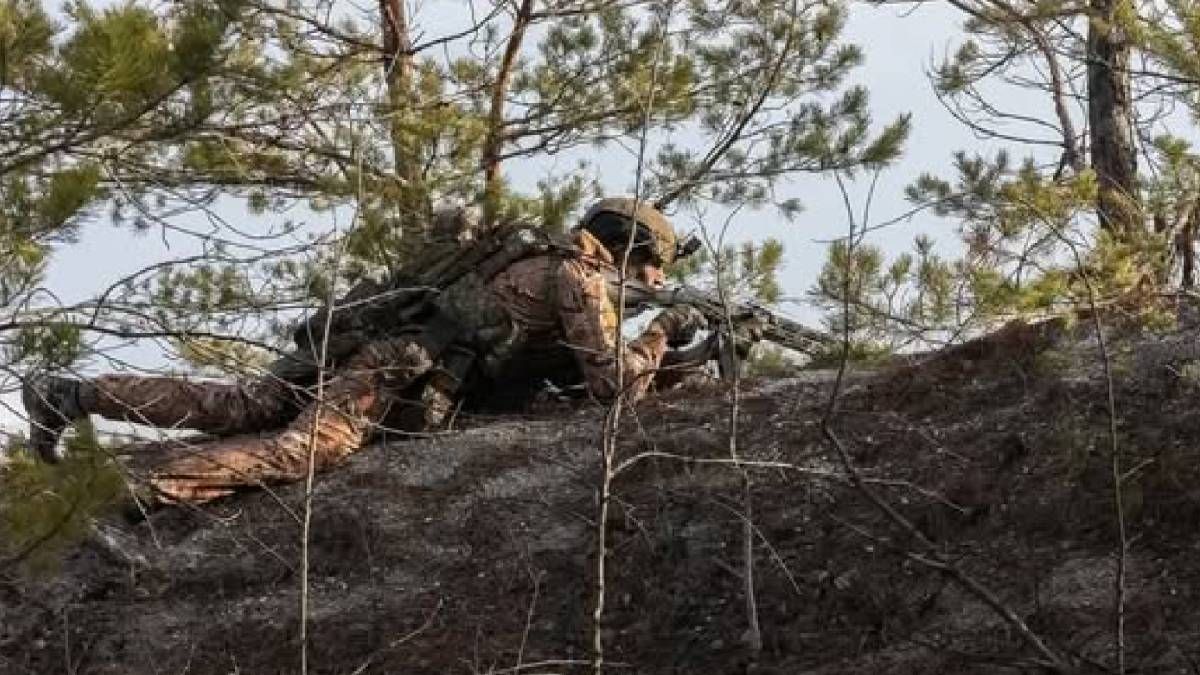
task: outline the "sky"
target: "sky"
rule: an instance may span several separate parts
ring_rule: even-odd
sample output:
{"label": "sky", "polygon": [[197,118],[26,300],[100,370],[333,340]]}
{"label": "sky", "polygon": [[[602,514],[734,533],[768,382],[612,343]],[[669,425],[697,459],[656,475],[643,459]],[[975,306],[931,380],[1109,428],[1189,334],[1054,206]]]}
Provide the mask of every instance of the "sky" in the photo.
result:
{"label": "sky", "polygon": [[[925,73],[932,62],[954,48],[960,38],[960,16],[940,2],[911,7],[853,5],[845,39],[862,46],[866,61],[849,80],[870,90],[872,115],[880,126],[903,113],[912,113],[912,132],[901,161],[880,176],[872,205],[872,223],[887,220],[906,210],[902,189],[922,172],[944,172],[955,149],[988,152],[996,146],[979,140],[947,113],[934,97]],[[107,218],[96,218],[83,227],[79,242],[56,250],[47,274],[46,286],[64,303],[88,299],[114,281],[153,262],[195,254],[200,249],[196,238],[154,229],[138,236],[109,222]],[[847,221],[841,194],[832,180],[806,175],[786,183],[779,192],[782,198],[799,197],[806,209],[791,223],[772,211],[741,213],[734,222],[730,238],[737,241],[777,238],[785,244],[786,256],[780,278],[785,298],[802,299],[815,280],[824,259],[827,242],[845,233]],[[954,231],[948,223],[926,218],[898,224],[872,235],[869,241],[894,254],[908,249],[914,236],[922,232],[934,235],[946,253],[956,251]],[[565,158],[548,158],[505,167],[513,182],[529,184],[548,173],[570,165]],[[122,350],[121,357],[133,366],[162,367],[164,351],[161,345],[146,341]],[[249,214],[231,203],[217,209],[221,216],[249,231],[276,225],[283,218]],[[787,314],[814,325],[820,315],[805,303],[786,303],[782,308]],[[857,210],[866,202],[866,184],[851,184],[851,200]],[[202,230],[209,226],[200,218],[180,222],[187,228]],[[0,425],[11,426],[11,414],[0,409]],[[1032,108],[1043,103],[1031,97],[1027,104]],[[621,189],[627,180],[607,181]],[[324,229],[333,223],[314,223]],[[614,167],[623,160],[612,157]]]}

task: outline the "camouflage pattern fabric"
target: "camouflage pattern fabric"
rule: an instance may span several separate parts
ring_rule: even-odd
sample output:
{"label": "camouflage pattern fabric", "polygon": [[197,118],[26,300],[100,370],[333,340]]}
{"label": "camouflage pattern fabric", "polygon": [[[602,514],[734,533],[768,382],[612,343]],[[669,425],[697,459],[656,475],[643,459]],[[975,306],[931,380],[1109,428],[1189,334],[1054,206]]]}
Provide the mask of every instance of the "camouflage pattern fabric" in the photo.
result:
{"label": "camouflage pattern fabric", "polygon": [[277,378],[265,378],[247,383],[223,383],[175,377],[149,377],[125,375],[103,375],[91,381],[91,386],[85,388],[81,403],[85,411],[112,420],[123,420],[163,428],[188,428],[218,435],[227,435],[281,427],[300,410],[303,394]]}
{"label": "camouflage pattern fabric", "polygon": [[[574,242],[581,255],[573,257],[543,256],[517,262],[492,279],[491,289],[513,320],[520,325],[527,344],[535,347],[555,344],[570,350],[581,368],[589,391],[598,398],[610,398],[616,394],[617,346],[621,339],[615,306],[609,298],[604,271],[613,269],[613,258],[590,233],[579,231]],[[653,323],[642,335],[624,345],[620,351],[626,393],[635,399],[644,395],[651,383],[651,378],[667,350],[667,335]]]}
{"label": "camouflage pattern fabric", "polygon": [[[320,403],[274,376],[246,384],[226,384],[171,378],[104,376],[96,379],[85,410],[112,419],[126,419],[156,426],[192,428],[220,435],[242,434],[197,447],[154,470],[149,482],[166,500],[200,502],[227,495],[239,487],[298,480],[306,477],[310,453],[317,472],[334,465],[361,447],[371,430],[383,420],[397,393],[431,370],[439,357],[409,336],[367,343],[325,384]],[[458,291],[476,293],[474,303],[484,306],[474,321],[478,328],[506,331],[505,340],[478,340],[491,351],[529,348],[568,350],[580,367],[590,392],[598,398],[611,398],[617,392],[617,346],[621,339],[615,307],[609,298],[604,272],[612,269],[612,257],[590,234],[580,231],[575,242],[580,255],[553,254],[521,260],[499,273],[483,288],[471,281]],[[667,336],[653,323],[642,336],[622,346],[620,356],[628,395],[636,399],[644,394],[667,348]],[[438,391],[426,392],[427,421],[444,419],[452,400]],[[479,355],[484,362],[503,355],[485,352]],[[270,434],[249,435],[270,429],[282,429]]]}
{"label": "camouflage pattern fabric", "polygon": [[[605,269],[612,269],[612,258],[596,241],[587,242],[588,234],[584,232],[581,247],[587,257],[568,261],[561,269],[558,278],[558,307],[567,345],[574,353],[583,371],[589,390],[597,397],[610,398],[617,393],[617,347],[622,342],[616,309],[609,297]],[[627,395],[635,400],[643,397],[652,383],[652,378],[668,348],[667,334],[653,321],[639,337],[622,346],[619,352]]]}
{"label": "camouflage pattern fabric", "polygon": [[361,447],[371,431],[384,418],[391,403],[388,392],[397,391],[433,367],[434,358],[424,346],[408,337],[368,344],[325,385],[319,396],[280,432],[259,436],[248,435],[232,437],[198,447],[192,452],[173,459],[153,472],[149,482],[159,495],[169,501],[202,502],[230,494],[239,487],[302,480],[307,476],[310,455],[313,471],[323,471],[335,465]]}
{"label": "camouflage pattern fabric", "polygon": [[649,202],[629,197],[608,197],[592,205],[581,219],[583,223],[587,223],[603,213],[615,213],[631,219],[645,227],[653,236],[653,245],[659,258],[668,264],[675,261],[677,238],[673,227],[665,215]]}

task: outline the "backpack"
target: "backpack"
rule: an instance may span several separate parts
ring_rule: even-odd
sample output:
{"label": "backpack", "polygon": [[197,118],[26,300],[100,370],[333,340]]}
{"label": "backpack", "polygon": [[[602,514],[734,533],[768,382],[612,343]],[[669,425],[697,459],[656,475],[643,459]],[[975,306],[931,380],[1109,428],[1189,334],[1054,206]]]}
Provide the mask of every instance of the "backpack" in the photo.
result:
{"label": "backpack", "polygon": [[332,314],[326,306],[302,323],[292,334],[299,353],[314,355],[323,343],[327,324],[329,332],[327,351],[329,357],[336,362],[367,342],[425,329],[456,333],[451,339],[469,344],[477,350],[485,350],[500,339],[496,329],[508,320],[506,313],[492,302],[486,286],[499,272],[522,259],[555,251],[574,251],[572,247],[533,224],[520,222],[490,229],[477,239],[464,241],[444,239],[426,244],[417,260],[382,281],[367,277],[335,302]]}

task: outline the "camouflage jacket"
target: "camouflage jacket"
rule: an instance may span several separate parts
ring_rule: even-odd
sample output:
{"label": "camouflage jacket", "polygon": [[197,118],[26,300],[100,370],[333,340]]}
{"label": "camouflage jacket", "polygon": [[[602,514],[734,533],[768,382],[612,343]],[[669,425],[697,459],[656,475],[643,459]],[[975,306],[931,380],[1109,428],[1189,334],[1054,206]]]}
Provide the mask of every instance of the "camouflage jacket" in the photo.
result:
{"label": "camouflage jacket", "polygon": [[[612,255],[586,231],[577,231],[573,243],[577,252],[573,255],[557,252],[516,261],[491,279],[488,286],[497,303],[522,332],[525,344],[536,347],[570,349],[584,376],[589,390],[597,398],[611,398],[617,391],[617,345],[622,342],[615,307],[608,294],[605,272],[614,270]],[[646,392],[667,348],[667,336],[652,322],[639,337],[621,345],[619,354],[627,393],[636,400]]]}
{"label": "camouflage jacket", "polygon": [[[573,358],[592,396],[609,399],[617,392],[617,344],[622,341],[615,307],[609,298],[605,273],[614,271],[612,255],[589,233],[578,230],[569,244],[547,246],[544,253],[520,256],[493,273],[475,269],[439,290],[390,282],[363,281],[336,304],[350,308],[336,313],[328,345],[335,364],[372,342],[401,333],[410,324],[422,324],[429,305],[437,308],[436,315],[448,318],[459,336],[456,340],[478,355],[478,365],[485,376],[502,376],[522,359],[551,356],[552,363]],[[643,395],[668,346],[665,334],[653,324],[640,337],[621,346],[622,372],[628,395],[635,399]],[[299,358],[285,358],[273,369],[282,379],[304,384],[313,377],[314,346],[325,332],[321,315],[295,331]]]}

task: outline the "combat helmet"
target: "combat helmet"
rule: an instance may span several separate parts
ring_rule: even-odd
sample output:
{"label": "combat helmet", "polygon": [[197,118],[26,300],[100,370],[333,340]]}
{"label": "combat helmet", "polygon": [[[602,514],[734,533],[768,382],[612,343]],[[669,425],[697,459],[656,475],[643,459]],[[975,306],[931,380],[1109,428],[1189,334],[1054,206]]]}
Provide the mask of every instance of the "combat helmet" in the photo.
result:
{"label": "combat helmet", "polygon": [[669,264],[675,260],[677,252],[677,237],[668,218],[649,202],[628,197],[612,197],[602,199],[591,206],[582,218],[581,227],[595,236],[607,248],[617,254],[622,252],[630,238],[629,224],[636,221],[636,233],[633,238],[635,251],[641,248],[647,249],[660,264]]}

